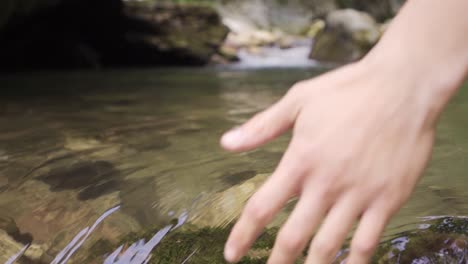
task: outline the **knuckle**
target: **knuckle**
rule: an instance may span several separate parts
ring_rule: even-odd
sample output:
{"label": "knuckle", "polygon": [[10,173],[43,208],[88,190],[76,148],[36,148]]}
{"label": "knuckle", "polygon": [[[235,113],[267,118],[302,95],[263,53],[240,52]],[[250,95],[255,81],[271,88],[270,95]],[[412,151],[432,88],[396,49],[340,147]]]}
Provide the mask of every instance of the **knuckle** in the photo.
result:
{"label": "knuckle", "polygon": [[337,192],[335,188],[333,188],[333,184],[328,182],[331,182],[329,181],[323,181],[321,184],[321,189],[316,191],[316,197],[322,201],[330,202],[335,199],[336,199],[337,195]]}
{"label": "knuckle", "polygon": [[334,242],[332,240],[318,239],[320,240],[315,240],[312,245],[312,250],[313,250],[315,254],[328,258],[332,256],[334,254],[336,246]]}
{"label": "knuckle", "polygon": [[297,254],[297,252],[301,251],[304,245],[304,240],[301,235],[291,233],[287,233],[283,232],[278,235],[277,242],[277,244],[280,249],[288,254]]}
{"label": "knuckle", "polygon": [[258,201],[258,199],[251,199],[245,209],[245,215],[252,221],[257,224],[262,224],[268,221],[271,215],[271,210],[267,207]]}
{"label": "knuckle", "polygon": [[302,144],[296,140],[295,145],[294,161],[293,161],[297,166],[306,167],[312,166],[317,163],[318,159],[318,155],[317,155],[314,147],[309,145],[300,145],[298,144]]}
{"label": "knuckle", "polygon": [[364,256],[371,256],[376,246],[376,244],[374,241],[362,239],[352,243],[351,250],[352,251],[359,255]]}
{"label": "knuckle", "polygon": [[302,81],[298,82],[291,87],[286,94],[285,98],[286,98],[293,101],[290,102],[301,102],[303,96],[305,91],[306,91],[308,84],[307,86],[307,81]]}
{"label": "knuckle", "polygon": [[291,95],[296,94],[301,92],[299,91],[302,91],[306,85],[306,81],[301,81],[297,82],[289,89],[288,94],[293,94]]}
{"label": "knuckle", "polygon": [[317,175],[315,181],[319,183],[320,187],[315,190],[317,198],[323,201],[327,201],[337,199],[343,189],[343,184],[337,177],[335,173],[331,172],[329,173],[325,173]]}
{"label": "knuckle", "polygon": [[384,187],[381,194],[378,198],[374,203],[376,208],[381,208],[380,213],[383,218],[389,218],[399,211],[402,205],[410,197],[408,196],[402,195],[402,190],[400,189],[386,188]]}

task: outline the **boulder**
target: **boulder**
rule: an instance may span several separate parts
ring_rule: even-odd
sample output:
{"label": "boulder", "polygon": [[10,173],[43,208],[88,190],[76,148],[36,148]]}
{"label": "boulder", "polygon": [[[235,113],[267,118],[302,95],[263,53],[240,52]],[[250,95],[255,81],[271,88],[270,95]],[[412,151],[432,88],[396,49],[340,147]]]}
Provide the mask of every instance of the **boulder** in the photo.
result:
{"label": "boulder", "polygon": [[297,35],[305,32],[313,19],[322,16],[331,11],[337,8],[334,1],[326,0],[291,0],[287,1],[281,0],[220,0],[218,6],[218,10],[222,17],[225,24],[234,32],[238,34],[259,30],[273,31],[274,29],[278,29],[288,34]]}
{"label": "boulder", "polygon": [[218,51],[217,53],[212,56],[211,60],[212,64],[222,65],[226,65],[234,62],[238,62],[240,60],[237,54],[239,49],[235,47],[227,44],[224,44]]}
{"label": "boulder", "polygon": [[129,43],[141,43],[146,46],[147,52],[141,54],[141,60],[150,60],[147,64],[180,65],[203,65],[209,63],[212,56],[218,52],[226,37],[229,31],[227,27],[222,24],[221,19],[214,8],[207,5],[193,5],[187,4],[181,5],[165,4],[161,4],[154,6],[137,4],[126,7],[125,13],[130,17],[137,18],[148,25],[148,30],[142,31],[137,29],[128,31],[126,37]]}
{"label": "boulder", "polygon": [[317,27],[320,28],[320,23],[316,24],[315,21],[329,12],[336,9],[335,1],[321,0],[293,0],[289,1],[273,0],[222,0],[218,2],[217,9],[221,16],[224,24],[228,26],[231,32],[229,34],[226,41],[229,45],[246,51],[249,53],[256,53],[264,47],[269,47],[274,46],[284,49],[292,48],[303,42],[304,37],[309,37],[317,31]]}
{"label": "boulder", "polygon": [[324,29],[326,25],[325,21],[321,19],[318,19],[314,21],[313,22],[308,29],[306,33],[306,36],[310,38],[314,38]]}
{"label": "boulder", "polygon": [[330,12],[327,16],[325,21],[326,25],[324,30],[319,33],[314,40],[313,47],[309,58],[319,61],[327,62],[346,63],[361,59],[379,39],[381,35],[379,25],[369,14],[351,9],[343,9]]}

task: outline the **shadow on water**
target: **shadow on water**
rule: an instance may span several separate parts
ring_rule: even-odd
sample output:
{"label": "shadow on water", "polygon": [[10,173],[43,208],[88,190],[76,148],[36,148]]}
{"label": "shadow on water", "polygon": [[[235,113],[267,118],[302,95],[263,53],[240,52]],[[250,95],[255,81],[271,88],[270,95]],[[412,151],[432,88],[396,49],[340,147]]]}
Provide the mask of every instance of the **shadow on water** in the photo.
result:
{"label": "shadow on water", "polygon": [[67,168],[60,168],[53,170],[47,174],[37,177],[37,179],[46,183],[50,186],[50,190],[54,192],[66,190],[72,190],[79,189],[78,198],[81,200],[95,199],[99,196],[104,195],[115,190],[118,184],[117,179],[119,176],[118,171],[114,169],[111,163],[106,161],[88,161],[75,164]]}

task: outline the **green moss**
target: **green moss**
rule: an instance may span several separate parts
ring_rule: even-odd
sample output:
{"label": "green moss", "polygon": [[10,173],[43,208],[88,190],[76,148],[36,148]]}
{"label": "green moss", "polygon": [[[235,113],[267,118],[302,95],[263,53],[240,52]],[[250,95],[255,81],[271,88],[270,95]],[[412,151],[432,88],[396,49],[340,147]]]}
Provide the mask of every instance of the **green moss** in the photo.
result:
{"label": "green moss", "polygon": [[[225,263],[223,252],[225,243],[231,230],[232,226],[211,228],[212,227],[199,228],[188,224],[179,229],[169,233],[153,251],[151,259],[149,263],[156,264],[164,264],[183,263],[187,258],[191,258],[188,263],[197,264]],[[98,263],[102,262],[104,256],[112,252],[121,245],[128,246],[139,240],[144,239],[147,241],[162,227],[154,227],[140,233],[131,233],[121,238],[119,242],[114,244],[108,241],[100,240],[95,243],[92,247],[93,251],[86,260],[86,263]],[[270,251],[273,246],[278,229],[274,228],[265,231],[259,238],[253,246],[252,252],[239,263],[246,264],[266,263]]]}
{"label": "green moss", "polygon": [[443,218],[436,220],[435,224],[431,225],[432,226],[428,229],[433,232],[451,234],[461,234],[468,235],[468,219],[466,218],[449,217],[447,218]]}
{"label": "green moss", "polygon": [[[230,232],[232,226],[227,227],[207,228],[197,229],[194,227],[186,227],[178,231],[168,235],[160,245],[155,249],[151,263],[165,264],[182,263],[186,258],[190,256],[190,263],[225,263],[223,255],[224,246]],[[277,230],[271,228],[261,235],[253,247],[255,249],[261,249],[268,252],[272,248]],[[265,263],[268,256],[254,256],[257,254],[252,254],[248,257],[246,257],[239,263]]]}
{"label": "green moss", "polygon": [[258,238],[256,242],[253,246],[252,248],[255,249],[269,249],[273,248],[278,231],[278,228],[271,228],[269,229],[268,229]]}

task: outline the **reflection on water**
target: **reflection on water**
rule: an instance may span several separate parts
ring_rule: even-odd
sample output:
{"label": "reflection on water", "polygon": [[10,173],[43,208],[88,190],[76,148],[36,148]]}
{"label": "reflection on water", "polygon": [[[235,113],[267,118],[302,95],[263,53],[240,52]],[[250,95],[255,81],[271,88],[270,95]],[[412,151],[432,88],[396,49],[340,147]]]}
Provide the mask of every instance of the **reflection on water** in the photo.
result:
{"label": "reflection on water", "polygon": [[[236,155],[226,153],[218,147],[218,140],[222,132],[245,121],[248,117],[280,98],[295,81],[313,76],[318,72],[309,69],[241,71],[214,69],[172,69],[174,70],[117,71],[94,73],[72,73],[1,76],[0,125],[0,263],[6,263],[25,248],[19,263],[105,263],[133,263],[129,259],[152,263],[222,263],[222,248],[231,223],[238,215],[245,201],[274,169],[289,139],[285,136],[261,149]],[[468,91],[462,91],[449,107],[441,122],[433,162],[411,200],[393,221],[386,232],[387,238],[412,229],[408,225],[422,217],[436,215],[468,215],[468,182],[465,175],[468,144],[466,114],[468,110]],[[275,230],[294,206],[292,202],[272,225],[245,263],[263,263],[274,240]],[[110,210],[117,204],[121,204],[119,210]]]}

